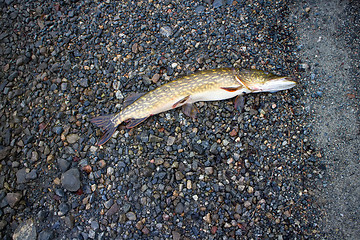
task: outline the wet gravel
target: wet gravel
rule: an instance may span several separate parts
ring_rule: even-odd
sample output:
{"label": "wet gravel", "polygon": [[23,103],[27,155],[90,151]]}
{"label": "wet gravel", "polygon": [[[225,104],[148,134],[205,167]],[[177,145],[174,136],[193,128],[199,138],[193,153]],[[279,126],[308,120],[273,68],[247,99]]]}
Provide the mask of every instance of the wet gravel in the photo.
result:
{"label": "wet gravel", "polygon": [[[160,1],[113,2],[109,1],[17,1],[7,0],[0,2],[1,19],[0,50],[0,119],[0,227],[2,239],[137,239],[141,238],[158,239],[312,239],[320,237],[317,206],[313,204],[312,181],[321,175],[320,153],[315,150],[309,137],[311,126],[306,120],[311,111],[304,106],[304,99],[321,97],[321,90],[311,96],[304,92],[307,83],[300,80],[300,73],[308,67],[297,59],[297,51],[302,47],[297,44],[293,23],[287,20],[289,12],[287,1]],[[131,131],[120,127],[113,138],[101,148],[94,145],[102,132],[88,122],[91,117],[121,110],[124,97],[134,92],[146,92],[174,78],[199,70],[230,66],[261,69],[294,77],[300,84],[294,89],[276,93],[264,93],[247,96],[243,113],[235,112],[232,101],[200,103],[198,118],[194,121],[176,110],[153,116]],[[306,7],[300,14],[306,14]]]}

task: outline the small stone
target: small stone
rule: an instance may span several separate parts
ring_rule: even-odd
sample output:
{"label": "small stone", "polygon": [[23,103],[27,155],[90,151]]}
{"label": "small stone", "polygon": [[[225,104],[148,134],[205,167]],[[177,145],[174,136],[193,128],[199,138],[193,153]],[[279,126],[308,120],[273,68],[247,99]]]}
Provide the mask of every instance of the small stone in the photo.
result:
{"label": "small stone", "polygon": [[173,33],[172,29],[168,26],[164,26],[160,28],[160,34],[166,37],[170,37]]}
{"label": "small stone", "polygon": [[248,189],[248,193],[251,194],[255,191],[254,190],[253,187],[249,186]]}
{"label": "small stone", "polygon": [[210,213],[206,214],[203,218],[203,220],[209,224],[211,224],[211,214]]}
{"label": "small stone", "polygon": [[134,53],[138,53],[139,49],[138,50],[139,46],[138,43],[134,43],[132,46],[132,52]]}
{"label": "small stone", "polygon": [[181,180],[185,177],[184,176],[181,171],[177,171],[176,170],[175,175],[176,180]]}
{"label": "small stone", "polygon": [[17,179],[17,183],[20,184],[27,182],[26,177],[26,170],[27,169],[23,168],[19,170],[18,170],[16,174]]}
{"label": "small stone", "polygon": [[61,83],[61,89],[62,91],[66,91],[68,86],[69,85],[65,82],[63,83]]}
{"label": "small stone", "polygon": [[184,212],[184,207],[183,203],[179,202],[176,206],[175,209],[175,213],[180,214]]}
{"label": "small stone", "polygon": [[37,161],[38,161],[39,156],[37,152],[38,151],[32,151],[31,158],[31,162],[33,163]]}
{"label": "small stone", "polygon": [[69,229],[72,229],[74,226],[75,220],[73,216],[71,214],[70,216],[66,216],[64,219],[64,221],[66,225]]}
{"label": "small stone", "polygon": [[40,232],[38,238],[38,240],[49,240],[53,238],[54,236],[53,232],[48,230],[44,230]]}
{"label": "small stone", "polygon": [[136,220],[136,216],[134,212],[128,212],[127,211],[126,216],[128,219],[128,220],[132,221]]}
{"label": "small stone", "polygon": [[6,196],[6,200],[7,202],[10,206],[12,208],[19,202],[22,197],[23,196],[19,193],[8,193]]}
{"label": "small stone", "polygon": [[205,167],[205,173],[206,175],[210,175],[213,174],[214,170],[213,171],[213,167]]}
{"label": "small stone", "polygon": [[251,206],[251,202],[249,201],[245,201],[244,203],[244,207],[247,208]]}
{"label": "small stone", "polygon": [[29,173],[26,174],[25,178],[31,180],[33,180],[37,178],[37,174],[36,169],[31,170]]}
{"label": "small stone", "polygon": [[150,134],[149,137],[149,142],[154,143],[163,141],[163,139],[154,135]]}
{"label": "small stone", "polygon": [[91,225],[90,223],[92,229],[96,231],[98,228],[99,230],[99,223],[96,221],[95,220],[91,221]]}
{"label": "small stone", "polygon": [[37,239],[37,233],[36,228],[32,219],[29,219],[25,221],[19,224],[19,225],[16,229],[13,235],[13,240],[30,240]]}
{"label": "small stone", "polygon": [[10,154],[11,148],[12,147],[7,147],[0,150],[0,160],[2,160],[6,158]]}
{"label": "small stone", "polygon": [[205,7],[201,5],[200,5],[195,8],[195,12],[198,14],[203,13],[205,9]]}
{"label": "small stone", "polygon": [[65,203],[61,203],[58,208],[59,210],[58,214],[59,216],[63,216],[67,214],[69,210],[69,206]]}
{"label": "small stone", "polygon": [[155,74],[154,75],[151,79],[151,80],[153,83],[157,83],[160,78],[160,74],[157,73]]}
{"label": "small stone", "polygon": [[88,79],[80,79],[79,81],[79,85],[82,87],[88,87],[89,86],[88,81]]}
{"label": "small stone", "polygon": [[105,208],[109,209],[113,204],[114,200],[113,202],[113,199],[111,199],[105,202],[104,203]]}
{"label": "small stone", "polygon": [[62,174],[61,179],[62,186],[69,191],[75,192],[76,191],[80,188],[80,174],[78,170],[78,169],[73,168],[69,170]]}
{"label": "small stone", "polygon": [[78,141],[80,137],[76,134],[70,134],[66,136],[66,140],[71,144],[72,144]]}
{"label": "small stone", "polygon": [[213,154],[218,154],[217,146],[218,148],[218,146],[216,142],[215,143],[214,142],[210,148],[210,152]]}
{"label": "small stone", "polygon": [[120,210],[119,209],[119,208],[116,202],[115,202],[106,213],[107,216],[111,216]]}
{"label": "small stone", "polygon": [[223,4],[223,0],[214,0],[213,5],[214,8],[218,8],[222,6]]}
{"label": "small stone", "polygon": [[107,175],[110,176],[114,174],[114,168],[112,167],[108,167],[107,170]]}
{"label": "small stone", "polygon": [[141,231],[142,231],[142,233],[146,235],[149,234],[150,231],[149,230],[146,226],[144,226]]}
{"label": "small stone", "polygon": [[61,158],[57,160],[58,165],[59,169],[63,172],[67,171],[70,165],[70,162],[64,159],[61,159]]}
{"label": "small stone", "polygon": [[170,146],[174,144],[176,138],[173,136],[169,136],[167,140],[167,145]]}
{"label": "small stone", "polygon": [[172,234],[173,240],[180,240],[181,238],[180,232],[179,234],[177,231],[172,231]]}

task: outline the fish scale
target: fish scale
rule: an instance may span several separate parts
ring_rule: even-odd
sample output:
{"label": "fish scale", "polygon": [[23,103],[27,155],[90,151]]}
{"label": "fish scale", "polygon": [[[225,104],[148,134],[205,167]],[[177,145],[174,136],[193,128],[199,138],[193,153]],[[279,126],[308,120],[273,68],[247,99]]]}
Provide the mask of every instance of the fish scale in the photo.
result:
{"label": "fish scale", "polygon": [[297,84],[288,77],[279,76],[258,70],[243,70],[232,68],[221,68],[202,71],[176,79],[134,99],[132,103],[122,109],[118,114],[112,115],[96,117],[90,120],[105,132],[104,136],[96,144],[101,145],[107,142],[121,123],[127,121],[127,128],[132,128],[145,120],[150,116],[175,108],[182,106],[185,114],[195,118],[198,109],[192,104],[199,101],[212,101],[228,99],[238,96],[234,106],[240,106],[243,101],[239,96],[245,93],[268,92],[274,92],[291,88]]}

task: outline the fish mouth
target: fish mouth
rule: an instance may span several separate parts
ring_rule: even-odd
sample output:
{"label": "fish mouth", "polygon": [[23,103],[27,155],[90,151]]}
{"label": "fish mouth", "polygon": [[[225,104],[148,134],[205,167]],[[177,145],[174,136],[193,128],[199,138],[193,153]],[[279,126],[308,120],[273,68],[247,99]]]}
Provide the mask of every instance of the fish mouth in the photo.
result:
{"label": "fish mouth", "polygon": [[255,86],[250,87],[253,92],[275,92],[292,88],[297,84],[292,78],[288,77],[278,77],[280,78],[273,79],[265,82],[265,83],[258,86],[255,85]]}

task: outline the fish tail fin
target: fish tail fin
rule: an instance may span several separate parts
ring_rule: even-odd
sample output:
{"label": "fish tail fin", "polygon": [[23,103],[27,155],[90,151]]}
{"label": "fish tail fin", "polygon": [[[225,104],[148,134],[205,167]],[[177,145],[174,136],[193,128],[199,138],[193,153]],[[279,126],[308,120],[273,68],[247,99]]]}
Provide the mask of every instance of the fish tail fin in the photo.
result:
{"label": "fish tail fin", "polygon": [[100,127],[105,134],[100,138],[96,144],[96,145],[100,146],[106,143],[111,137],[113,135],[119,124],[115,121],[114,120],[115,115],[107,115],[103,116],[99,116],[91,119],[90,121],[98,127]]}

